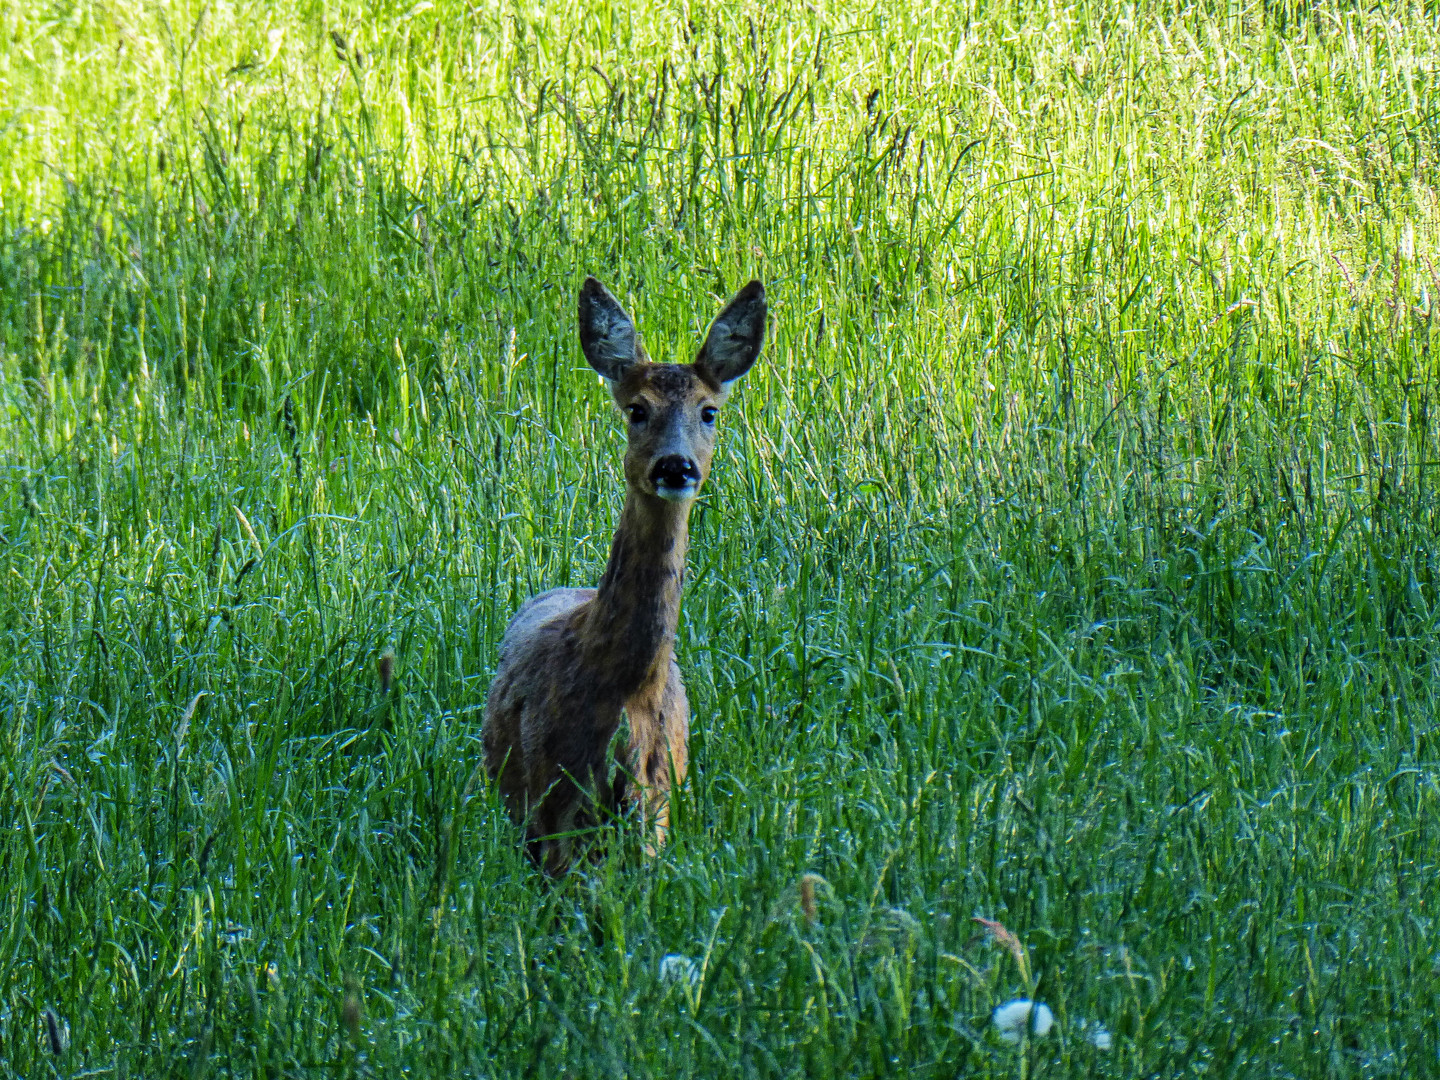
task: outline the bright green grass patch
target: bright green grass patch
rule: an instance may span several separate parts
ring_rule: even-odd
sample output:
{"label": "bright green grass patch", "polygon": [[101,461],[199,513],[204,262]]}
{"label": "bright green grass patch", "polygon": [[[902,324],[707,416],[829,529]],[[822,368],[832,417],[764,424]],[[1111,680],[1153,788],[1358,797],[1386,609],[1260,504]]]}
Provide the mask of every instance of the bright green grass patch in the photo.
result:
{"label": "bright green grass patch", "polygon": [[[1433,5],[882,5],[677,7],[223,5],[11,4],[0,10],[0,873],[0,1072],[16,1075],[949,1076],[1416,1075],[1437,1067],[1437,584],[1434,405],[1440,27]],[[650,865],[628,844],[556,888],[539,881],[477,770],[479,710],[505,620],[534,590],[597,579],[619,502],[620,425],[575,345],[574,295],[593,271],[629,304],[656,358],[688,360],[718,303],[751,275],[767,282],[775,315],[766,353],[722,418],[721,448],[696,523],[679,649],[694,707],[693,770],[671,847]],[[1018,1050],[986,1027],[995,1005],[1028,993],[1055,1009],[1056,1031]],[[1027,945],[1028,970],[977,933],[974,915],[1001,919]],[[701,965],[696,986],[659,977],[671,951]],[[805,873],[822,874],[813,923],[797,900]],[[382,694],[375,661],[394,649],[397,686]],[[1108,1053],[1086,1040],[1096,1022],[1114,1032]]]}

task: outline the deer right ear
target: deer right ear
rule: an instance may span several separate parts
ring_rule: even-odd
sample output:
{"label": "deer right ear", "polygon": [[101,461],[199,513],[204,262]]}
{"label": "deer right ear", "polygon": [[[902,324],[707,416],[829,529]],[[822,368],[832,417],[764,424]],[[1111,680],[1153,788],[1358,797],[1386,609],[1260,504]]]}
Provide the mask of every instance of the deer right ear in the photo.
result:
{"label": "deer right ear", "polygon": [[759,281],[753,280],[744,286],[714,320],[694,365],[715,381],[724,391],[748,371],[758,358],[763,344],[767,307],[764,287]]}
{"label": "deer right ear", "polygon": [[578,314],[580,343],[587,361],[603,377],[613,383],[619,381],[627,370],[639,360],[639,350],[633,321],[616,299],[595,277],[586,277],[579,294]]}

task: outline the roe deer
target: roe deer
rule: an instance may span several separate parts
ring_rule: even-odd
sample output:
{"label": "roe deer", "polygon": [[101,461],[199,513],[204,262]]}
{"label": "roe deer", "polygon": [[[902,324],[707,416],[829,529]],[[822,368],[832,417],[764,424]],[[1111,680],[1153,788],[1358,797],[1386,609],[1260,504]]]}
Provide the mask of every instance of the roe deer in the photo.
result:
{"label": "roe deer", "polygon": [[559,875],[570,865],[572,832],[593,820],[590,797],[612,806],[623,797],[625,774],[611,787],[607,751],[624,713],[631,730],[625,767],[637,785],[648,855],[666,840],[671,785],[684,779],[688,760],[689,706],[673,654],[688,541],[688,516],[712,462],[717,414],[734,382],[749,370],[761,351],[766,315],[764,288],[757,280],[746,285],[716,317],[693,364],[649,363],[630,317],[600,282],[590,276],[579,293],[579,339],[587,361],[604,379],[627,421],[628,443],[624,461],[626,496],[607,565],[597,589],[553,589],[529,599],[512,619],[501,642],[498,669],[489,691],[483,728],[485,765],[515,819],[525,827],[530,853],[548,874]]}

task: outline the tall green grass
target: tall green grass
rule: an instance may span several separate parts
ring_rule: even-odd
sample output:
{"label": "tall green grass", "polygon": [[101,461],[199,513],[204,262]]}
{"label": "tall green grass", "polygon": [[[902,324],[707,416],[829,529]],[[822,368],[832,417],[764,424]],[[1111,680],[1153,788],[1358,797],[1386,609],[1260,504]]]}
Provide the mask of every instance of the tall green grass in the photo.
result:
{"label": "tall green grass", "polygon": [[[0,1074],[46,1075],[1415,1076],[1440,1067],[1437,997],[1437,436],[1434,427],[1440,18],[1430,4],[960,4],[603,6],[74,2],[0,8],[0,901]],[[775,314],[766,354],[734,399],[696,526],[679,648],[695,712],[691,772],[671,846],[651,864],[628,842],[555,888],[539,881],[477,768],[480,711],[503,624],[529,593],[597,579],[619,503],[622,430],[575,345],[574,290],[589,271],[626,299],[656,358],[688,360],[718,303],[751,275],[766,280]],[[1032,994],[1055,1009],[1056,1031],[1015,1049],[986,1025],[996,1004]],[[1026,965],[981,934],[975,915],[1000,920],[1024,942]],[[698,983],[659,977],[670,952],[695,960]],[[395,685],[382,689],[377,659],[394,650]],[[1096,1022],[1115,1034],[1108,1053],[1086,1040]]]}

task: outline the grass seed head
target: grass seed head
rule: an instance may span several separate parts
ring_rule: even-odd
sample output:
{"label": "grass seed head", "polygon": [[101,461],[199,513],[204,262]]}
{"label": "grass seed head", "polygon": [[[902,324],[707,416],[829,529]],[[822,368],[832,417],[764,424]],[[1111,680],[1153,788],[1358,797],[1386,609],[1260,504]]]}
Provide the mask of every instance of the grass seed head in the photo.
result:
{"label": "grass seed head", "polygon": [[821,875],[808,871],[779,894],[770,911],[769,921],[773,923],[787,918],[797,909],[808,924],[813,924],[819,916],[821,900],[832,900],[835,892],[829,882]]}
{"label": "grass seed head", "polygon": [[980,925],[988,932],[995,943],[1009,950],[1018,962],[1023,964],[1025,959],[1023,946],[1017,937],[999,921],[976,916],[973,921]]}
{"label": "grass seed head", "polygon": [[359,1038],[364,1014],[364,1009],[358,980],[351,974],[345,977],[341,1014],[342,1023],[352,1039]]}
{"label": "grass seed head", "polygon": [[252,1016],[258,1021],[262,1011],[256,982],[252,972],[246,972],[244,978],[244,987],[250,1004]]}
{"label": "grass seed head", "polygon": [[828,882],[818,874],[808,873],[799,878],[799,905],[802,913],[807,922],[813,924],[818,916],[818,908],[816,900],[817,885],[829,888]]}
{"label": "grass seed head", "polygon": [[388,649],[378,658],[377,665],[378,675],[380,679],[382,694],[389,694],[392,686],[395,656],[393,650]]}
{"label": "grass seed head", "polygon": [[989,934],[993,941],[1011,953],[1019,969],[1021,977],[1027,986],[1032,986],[1027,951],[1019,938],[999,921],[975,916],[974,921],[983,927]]}
{"label": "grass seed head", "polygon": [[192,697],[176,729],[174,737],[177,745],[177,754],[183,754],[185,742],[192,721],[202,701],[210,694],[206,691],[200,691]]}
{"label": "grass seed head", "polygon": [[856,946],[857,954],[890,957],[911,955],[921,936],[922,929],[920,923],[906,909],[895,907],[877,910],[871,923]]}

